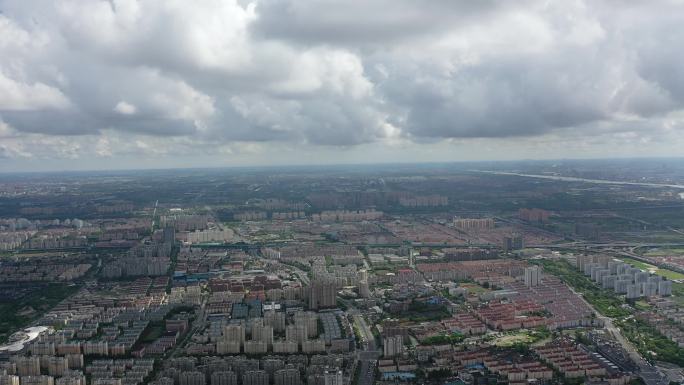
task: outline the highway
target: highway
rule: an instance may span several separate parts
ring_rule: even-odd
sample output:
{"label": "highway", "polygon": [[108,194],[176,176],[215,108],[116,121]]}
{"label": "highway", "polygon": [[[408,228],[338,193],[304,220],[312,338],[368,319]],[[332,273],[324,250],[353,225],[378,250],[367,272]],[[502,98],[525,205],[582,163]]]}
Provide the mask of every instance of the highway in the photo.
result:
{"label": "highway", "polygon": [[358,366],[360,371],[359,374],[358,385],[373,385],[375,379],[375,375],[377,363],[380,353],[377,349],[375,338],[370,328],[367,324],[363,316],[357,309],[352,307],[348,310],[348,314],[352,316],[353,322],[361,333],[361,339],[360,343],[362,348],[357,354]]}

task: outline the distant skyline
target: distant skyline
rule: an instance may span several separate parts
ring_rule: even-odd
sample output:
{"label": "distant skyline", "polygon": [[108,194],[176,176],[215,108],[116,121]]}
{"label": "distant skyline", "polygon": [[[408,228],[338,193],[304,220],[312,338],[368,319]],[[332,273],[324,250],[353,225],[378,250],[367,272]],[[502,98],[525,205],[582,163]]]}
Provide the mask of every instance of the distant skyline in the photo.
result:
{"label": "distant skyline", "polygon": [[[684,169],[684,157],[636,157],[614,158],[567,158],[490,160],[438,161],[394,161],[342,163],[288,163],[255,165],[251,164],[239,165],[180,166],[176,167],[165,165],[157,167],[85,167],[64,168],[58,167],[42,170],[0,169],[0,180],[3,176],[22,175],[49,175],[90,173],[95,174],[116,174],[170,172],[177,171],[182,174],[188,173],[219,172],[227,171],[246,172],[256,171],[269,173],[305,171],[312,173],[328,171],[372,173],[381,171],[432,170],[447,168],[457,173],[488,173],[504,175],[512,171],[526,171],[531,167],[545,167],[544,171],[536,171],[529,175],[510,173],[522,177],[532,177],[541,176],[555,169],[561,175],[574,170],[584,172],[591,170],[596,171],[600,169],[591,169],[592,165],[596,167],[609,167],[602,171],[607,173],[622,169],[627,176],[633,167],[656,167],[661,171],[673,172]],[[614,179],[600,179],[596,179],[610,182]],[[617,180],[618,184],[624,182]]]}
{"label": "distant skyline", "polygon": [[252,0],[145,0],[0,0],[0,172],[386,163],[581,158],[677,157],[684,155],[684,21],[684,2],[678,0],[645,2],[592,1],[554,2],[527,0],[521,2],[453,0],[418,2],[406,0]]}

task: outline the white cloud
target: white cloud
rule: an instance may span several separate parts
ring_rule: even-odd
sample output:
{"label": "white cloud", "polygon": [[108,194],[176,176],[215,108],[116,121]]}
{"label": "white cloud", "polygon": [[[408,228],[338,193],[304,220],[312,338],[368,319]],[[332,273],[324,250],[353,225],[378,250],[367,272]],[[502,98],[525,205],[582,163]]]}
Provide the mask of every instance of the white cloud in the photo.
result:
{"label": "white cloud", "polygon": [[0,120],[0,138],[5,137],[9,137],[9,136],[14,134],[14,130],[7,124]]}
{"label": "white cloud", "polygon": [[610,146],[628,138],[651,145],[660,136],[676,137],[683,125],[675,112],[684,110],[684,56],[678,47],[684,45],[684,9],[680,3],[664,1],[638,3],[571,1],[478,2],[455,0],[422,3],[400,0],[314,0],[305,2],[289,0],[146,0],[0,0],[0,115],[8,128],[0,127],[0,134],[14,139],[13,148],[29,149],[38,142],[55,157],[67,158],[76,156],[125,157],[143,152],[148,158],[172,153],[207,154],[214,145],[232,157],[242,156],[239,147],[268,151],[269,146],[291,146],[351,149],[355,146],[397,147],[468,141],[487,147],[504,137],[520,148],[541,138],[588,143],[577,135],[593,135],[591,146]]}
{"label": "white cloud", "polygon": [[0,70],[0,111],[5,110],[19,110],[23,111],[45,109],[64,109],[70,106],[69,99],[58,89],[39,82],[35,83],[26,83],[9,78]]}
{"label": "white cloud", "polygon": [[131,115],[135,114],[137,111],[137,107],[124,101],[119,101],[114,108],[114,111],[124,115]]}

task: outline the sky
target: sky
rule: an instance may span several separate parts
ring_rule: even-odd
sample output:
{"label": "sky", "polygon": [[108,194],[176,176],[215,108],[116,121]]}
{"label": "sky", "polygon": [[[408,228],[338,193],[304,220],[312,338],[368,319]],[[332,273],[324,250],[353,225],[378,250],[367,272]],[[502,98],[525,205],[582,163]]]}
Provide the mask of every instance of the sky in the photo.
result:
{"label": "sky", "polygon": [[409,162],[489,160],[684,156],[684,1],[636,0],[575,1],[405,0],[0,0],[0,171],[25,171]]}

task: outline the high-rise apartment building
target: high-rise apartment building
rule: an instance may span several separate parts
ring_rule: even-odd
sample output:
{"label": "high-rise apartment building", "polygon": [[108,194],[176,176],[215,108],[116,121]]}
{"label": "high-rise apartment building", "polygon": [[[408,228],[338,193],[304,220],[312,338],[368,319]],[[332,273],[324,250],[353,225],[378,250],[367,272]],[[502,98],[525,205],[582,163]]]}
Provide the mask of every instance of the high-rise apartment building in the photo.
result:
{"label": "high-rise apartment building", "polygon": [[253,325],[252,328],[252,341],[258,341],[263,342],[267,344],[267,346],[271,346],[273,342],[273,331],[274,333],[273,327],[269,326],[259,325]]}
{"label": "high-rise apartment building", "polygon": [[324,308],[336,307],[336,296],[337,292],[335,282],[328,279],[316,279],[311,282],[309,297],[309,308],[313,310]]}
{"label": "high-rise apartment building", "polygon": [[529,287],[537,286],[540,284],[542,275],[541,268],[537,266],[526,267],[524,273],[524,281],[526,286]]}
{"label": "high-rise apartment building", "polygon": [[184,372],[180,373],[179,378],[179,385],[205,385],[206,381],[204,373],[197,371],[191,371],[189,372]]}
{"label": "high-rise apartment building", "polygon": [[403,353],[404,349],[403,342],[403,336],[399,335],[389,337],[385,337],[383,341],[383,352],[384,356],[389,358],[399,356]]}
{"label": "high-rise apartment building", "polygon": [[495,228],[494,220],[491,218],[454,218],[454,226],[459,229],[464,230],[486,230]]}
{"label": "high-rise apartment building", "polygon": [[300,344],[308,340],[308,328],[305,322],[304,323],[296,324],[288,325],[286,329],[286,340],[296,342]]}
{"label": "high-rise apartment building", "polygon": [[329,370],[324,373],[324,385],[345,385],[344,383],[344,379],[343,374],[341,370]]}
{"label": "high-rise apartment building", "polygon": [[245,338],[245,326],[241,324],[232,324],[224,326],[223,336],[225,340],[232,342],[236,341],[241,343],[239,344],[244,344]]}
{"label": "high-rise apartment building", "polygon": [[211,385],[238,385],[237,374],[232,371],[218,371],[211,374]]}
{"label": "high-rise apartment building", "polygon": [[272,327],[275,332],[281,332],[285,330],[286,321],[285,317],[285,313],[281,312],[271,311],[267,311],[264,315],[264,324]]}
{"label": "high-rise apartment building", "polygon": [[514,234],[512,235],[504,237],[502,243],[502,249],[506,252],[523,249],[524,247],[524,240],[521,234]]}
{"label": "high-rise apartment building", "polygon": [[244,373],[243,378],[242,385],[269,385],[269,376],[267,372],[262,370],[251,370]]}
{"label": "high-rise apartment building", "polygon": [[295,313],[294,320],[295,325],[298,324],[307,324],[307,334],[308,338],[313,338],[318,336],[318,315],[313,312],[299,312]]}
{"label": "high-rise apartment building", "polygon": [[274,376],[274,385],[301,385],[300,373],[298,369],[291,368],[287,369],[282,369],[275,371]]}

